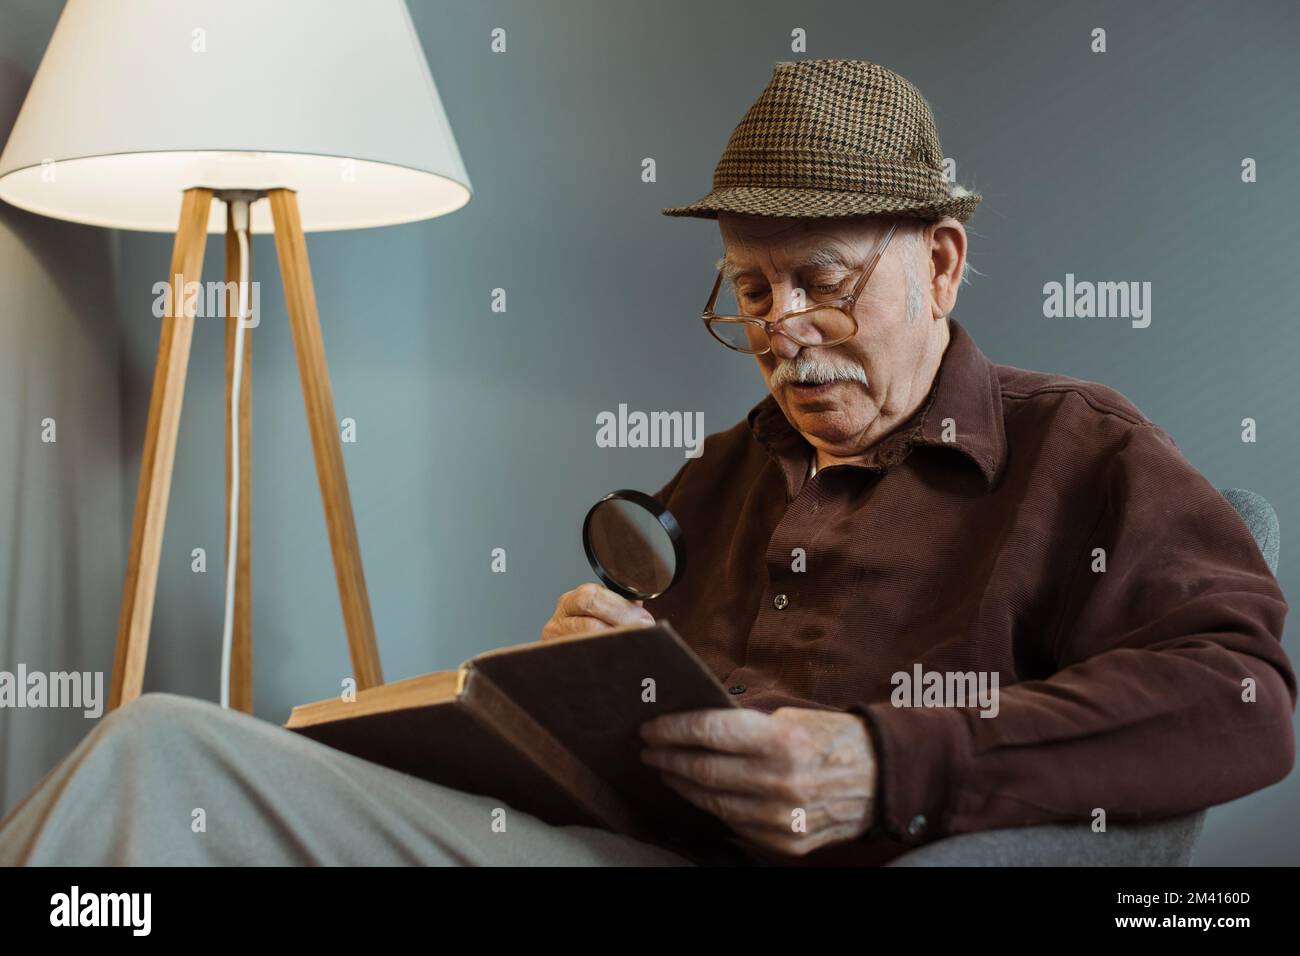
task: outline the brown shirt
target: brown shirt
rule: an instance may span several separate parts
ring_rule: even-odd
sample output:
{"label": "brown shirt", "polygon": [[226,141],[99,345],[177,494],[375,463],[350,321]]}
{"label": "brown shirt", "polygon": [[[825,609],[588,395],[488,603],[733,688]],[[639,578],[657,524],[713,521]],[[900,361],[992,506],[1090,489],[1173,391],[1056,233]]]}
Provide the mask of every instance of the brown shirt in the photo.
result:
{"label": "brown shirt", "polygon": [[[1058,821],[1090,821],[1099,807],[1111,823],[1171,816],[1230,800],[1283,778],[1294,762],[1295,675],[1279,642],[1288,605],[1239,514],[1181,454],[1170,437],[1117,392],[1100,384],[991,364],[956,320],[930,396],[910,421],[877,444],[874,465],[831,465],[808,477],[813,447],[791,426],[770,394],[734,427],[707,437],[701,457],[689,460],[658,495],[681,524],[688,553],[684,578],[646,609],[670,622],[742,704],[767,712],[786,705],[846,710],[866,717],[880,759],[879,820],[867,838],[843,849],[873,863],[947,834]],[[997,716],[968,699],[967,706],[894,706],[899,672],[916,677],[929,672],[998,675]],[[922,703],[920,687],[905,699]]]}

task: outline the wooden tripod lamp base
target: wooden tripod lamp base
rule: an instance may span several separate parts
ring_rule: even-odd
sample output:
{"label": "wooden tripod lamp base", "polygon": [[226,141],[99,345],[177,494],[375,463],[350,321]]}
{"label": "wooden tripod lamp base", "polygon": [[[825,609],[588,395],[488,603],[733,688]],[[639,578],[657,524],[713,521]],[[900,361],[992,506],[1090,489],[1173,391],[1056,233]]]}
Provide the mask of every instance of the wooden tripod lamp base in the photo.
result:
{"label": "wooden tripod lamp base", "polygon": [[[359,690],[383,684],[383,680],[345,470],[314,291],[296,194],[285,188],[266,191],[271,207],[278,256],[354,675]],[[141,695],[185,382],[195,319],[184,295],[175,295],[162,325],[143,448],[108,706],[111,711]],[[239,514],[225,517],[239,522],[230,697],[232,707],[252,713],[251,650],[251,493],[250,482],[251,420],[251,329],[245,328],[240,413],[239,475],[230,474],[231,428],[227,426],[227,492],[234,481],[240,482]],[[168,279],[184,289],[187,283],[200,281],[213,191],[205,187],[185,190]],[[227,215],[226,282],[239,282],[239,255],[232,220]],[[235,317],[226,318],[226,396],[229,409],[232,393]]]}

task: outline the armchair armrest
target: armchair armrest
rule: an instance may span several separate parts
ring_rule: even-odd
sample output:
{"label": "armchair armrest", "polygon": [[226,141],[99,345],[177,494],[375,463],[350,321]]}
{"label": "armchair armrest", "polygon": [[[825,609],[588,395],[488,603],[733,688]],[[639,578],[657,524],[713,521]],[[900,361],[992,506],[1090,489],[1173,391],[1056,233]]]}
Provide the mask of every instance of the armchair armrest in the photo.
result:
{"label": "armchair armrest", "polygon": [[890,866],[1187,866],[1207,812],[1203,810],[1181,816],[1139,824],[1110,825],[1106,832],[1093,832],[1088,824],[1054,824],[1015,828],[1005,828],[954,836],[917,848],[891,861]]}

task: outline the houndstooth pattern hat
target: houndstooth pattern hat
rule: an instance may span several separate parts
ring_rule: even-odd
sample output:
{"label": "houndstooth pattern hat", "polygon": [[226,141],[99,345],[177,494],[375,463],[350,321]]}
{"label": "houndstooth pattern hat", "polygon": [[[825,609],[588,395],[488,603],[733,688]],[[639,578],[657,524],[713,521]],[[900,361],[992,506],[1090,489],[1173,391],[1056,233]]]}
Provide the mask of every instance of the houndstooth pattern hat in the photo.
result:
{"label": "houndstooth pattern hat", "polygon": [[784,217],[828,217],[895,213],[931,221],[951,217],[965,223],[983,197],[945,180],[941,147],[931,110],[920,92],[904,77],[866,60],[814,59],[776,63],[770,82],[733,131],[713,175],[713,190],[693,204],[662,209],[664,215],[717,219],[718,211]]}

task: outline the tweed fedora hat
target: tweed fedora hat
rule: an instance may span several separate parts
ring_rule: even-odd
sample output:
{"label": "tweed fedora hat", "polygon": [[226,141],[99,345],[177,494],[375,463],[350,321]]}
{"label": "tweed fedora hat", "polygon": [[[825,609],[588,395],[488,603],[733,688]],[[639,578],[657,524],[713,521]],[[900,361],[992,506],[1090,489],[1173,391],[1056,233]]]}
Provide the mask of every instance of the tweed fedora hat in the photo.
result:
{"label": "tweed fedora hat", "polygon": [[943,155],[932,113],[924,97],[908,80],[880,65],[863,60],[835,58],[776,63],[768,85],[734,129],[713,174],[712,190],[693,204],[662,209],[664,215],[716,219],[719,211],[781,217],[831,217],[896,213],[917,219],[969,218],[983,197],[947,181],[943,169]]}

